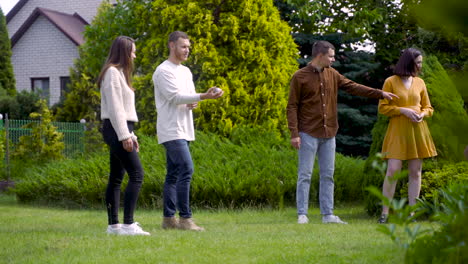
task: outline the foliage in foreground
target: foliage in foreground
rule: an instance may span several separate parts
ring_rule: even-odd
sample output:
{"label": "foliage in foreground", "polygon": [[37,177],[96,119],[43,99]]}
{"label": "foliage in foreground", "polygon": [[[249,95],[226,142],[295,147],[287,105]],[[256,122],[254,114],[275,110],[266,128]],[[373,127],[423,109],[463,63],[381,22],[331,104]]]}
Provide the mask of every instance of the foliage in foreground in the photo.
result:
{"label": "foliage in foreground", "polygon": [[[295,150],[291,148],[288,142],[275,133],[246,128],[234,132],[230,140],[222,138],[216,135],[202,132],[197,133],[197,140],[190,145],[195,167],[191,196],[192,204],[206,208],[221,207],[266,206],[281,207],[294,204],[297,174],[297,155]],[[61,161],[33,167],[16,176],[16,187],[14,191],[22,203],[32,201],[84,207],[102,205],[109,167],[108,162],[108,153],[99,152],[87,157]],[[161,208],[162,191],[165,174],[165,157],[164,148],[152,137],[139,135],[141,146],[140,155],[145,172],[145,178],[138,205],[153,208]],[[335,198],[336,202],[349,201],[357,201],[361,199],[361,189],[363,160],[347,157],[337,154],[335,180]],[[311,189],[311,205],[318,200],[318,166],[315,166]]]}
{"label": "foliage in foreground", "polygon": [[[389,218],[389,224],[379,226],[379,230],[387,235],[400,247],[406,251],[405,258],[405,263],[415,264],[432,263],[450,263],[459,264],[468,262],[468,228],[466,224],[468,221],[468,180],[438,190],[440,199],[435,199],[429,202],[425,198],[419,203],[414,206],[405,206],[405,199],[399,200],[395,199],[391,201],[382,195],[378,189],[374,188],[370,188],[371,193],[382,200],[383,203],[393,210],[393,214]],[[434,221],[435,225],[431,229],[422,230],[419,223],[413,224],[413,220],[423,213],[428,211],[432,213],[430,219]]]}
{"label": "foliage in foreground", "polygon": [[410,246],[406,255],[406,263],[452,263],[456,264],[460,263],[468,263],[468,180],[464,182],[447,187],[440,190],[440,200],[435,200],[432,202],[423,201],[423,206],[433,212],[432,219],[438,224],[440,228],[435,228],[429,233],[416,239]]}

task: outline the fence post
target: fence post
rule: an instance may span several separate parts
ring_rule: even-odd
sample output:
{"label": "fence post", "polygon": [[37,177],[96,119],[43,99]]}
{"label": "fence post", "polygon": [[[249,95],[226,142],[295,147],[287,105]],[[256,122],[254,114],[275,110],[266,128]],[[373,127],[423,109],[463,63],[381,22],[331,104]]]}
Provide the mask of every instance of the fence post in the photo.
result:
{"label": "fence post", "polygon": [[86,149],[84,148],[86,148],[85,144],[86,140],[85,138],[86,126],[86,118],[85,120],[84,118],[80,120],[80,124],[82,124],[82,129],[83,129],[81,133],[82,137],[81,136],[82,140],[81,149],[82,153],[85,153]]}
{"label": "fence post", "polygon": [[6,161],[7,177],[7,187],[10,182],[10,171],[9,152],[9,122],[8,113],[6,113],[5,116],[5,129],[6,147],[6,154],[5,152],[6,157]]}

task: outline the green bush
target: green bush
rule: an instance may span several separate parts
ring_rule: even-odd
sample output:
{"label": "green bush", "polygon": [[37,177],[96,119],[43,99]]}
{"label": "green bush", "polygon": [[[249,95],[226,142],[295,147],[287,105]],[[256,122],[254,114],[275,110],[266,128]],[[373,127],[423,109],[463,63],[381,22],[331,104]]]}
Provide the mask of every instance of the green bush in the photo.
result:
{"label": "green bush", "polygon": [[[379,188],[383,185],[384,178],[385,174],[386,164],[379,156],[378,153],[380,153],[388,123],[388,117],[379,114],[378,119],[373,128],[371,133],[373,140],[370,150],[369,155],[365,162],[364,167],[364,172],[365,176],[363,180],[363,188],[362,188],[364,200],[364,204],[366,212],[371,216],[376,215],[380,213],[381,205],[380,200],[375,196],[365,190],[367,187],[372,186]],[[373,166],[376,162],[384,166],[382,171],[376,170]]]}
{"label": "green bush", "polygon": [[457,184],[450,185],[449,187],[439,190],[441,199],[430,202],[426,202],[425,205],[430,211],[435,212],[431,218],[439,225],[426,235],[422,236],[409,245],[405,258],[405,263],[417,264],[418,263],[453,263],[455,264],[468,263],[468,246],[467,242],[468,234],[468,182],[466,180]]}
{"label": "green bush", "polygon": [[[468,182],[468,162],[458,162],[460,163],[446,164],[440,168],[425,172],[422,177],[421,189],[420,198],[422,198],[429,202],[433,202],[433,199],[437,197],[440,189],[449,185],[461,182]],[[400,189],[400,196],[407,196],[408,188],[408,183],[404,181]]]}
{"label": "green bush", "polygon": [[[191,200],[193,205],[207,208],[220,207],[267,206],[275,207],[294,206],[297,175],[297,152],[289,144],[289,140],[282,139],[275,133],[261,133],[265,129],[245,128],[235,129],[232,134],[232,141],[211,133],[197,132],[197,140],[190,145],[195,167],[191,191]],[[60,161],[30,168],[18,176],[15,192],[19,201],[26,202],[37,201],[42,202],[89,207],[103,204],[104,194],[109,169],[107,152],[97,152],[86,158]],[[165,174],[165,152],[163,147],[158,144],[155,137],[138,135],[141,147],[140,155],[145,172],[145,177],[139,200],[139,206],[150,208],[162,206],[162,193]],[[337,154],[335,180],[335,202],[357,201],[361,199],[362,168],[364,161]],[[312,203],[317,203],[318,183],[318,166],[315,166],[310,198]]]}
{"label": "green bush", "polygon": [[463,151],[468,144],[468,139],[467,135],[468,127],[468,115],[464,108],[464,103],[462,98],[456,87],[435,56],[427,56],[425,59],[422,78],[425,80],[432,106],[435,110],[432,118],[428,119],[428,124],[438,152],[438,158],[453,161],[460,161],[464,160]]}
{"label": "green bush", "polygon": [[37,104],[40,99],[39,95],[34,92],[22,91],[18,93],[14,96],[7,95],[5,91],[0,90],[0,113],[4,114],[8,113],[10,119],[23,119],[21,120],[29,119],[29,115],[34,112],[38,112],[39,108]]}
{"label": "green bush", "polygon": [[19,142],[16,147],[13,157],[20,160],[37,162],[41,163],[53,160],[58,160],[64,158],[62,153],[65,146],[63,140],[63,133],[57,132],[57,128],[52,123],[52,115],[46,104],[46,101],[41,99],[38,104],[39,108],[39,113],[34,112],[30,114],[31,119],[39,119],[39,122],[32,122],[24,126],[24,128],[31,128],[31,135],[24,135],[19,138]]}
{"label": "green bush", "polygon": [[[446,162],[438,163],[436,159],[430,159],[423,164],[423,168],[421,184],[420,198],[430,202],[436,197],[440,189],[451,184],[459,182],[468,181],[468,162],[450,163]],[[380,214],[382,204],[381,204],[380,199],[371,193],[366,192],[364,202],[365,200],[365,207],[369,215],[376,215]],[[374,186],[381,190],[384,179],[386,164],[383,160],[380,164],[384,166],[384,171],[379,171],[374,168],[372,173],[376,177],[370,177],[366,173],[364,186]],[[408,178],[407,171],[403,170],[402,174],[399,177],[395,192],[394,199],[406,198],[408,194]],[[369,182],[369,178],[376,180],[373,184]],[[407,167],[407,162],[403,162],[403,167]]]}
{"label": "green bush", "polygon": [[92,207],[98,202],[103,201],[107,179],[106,171],[105,167],[109,158],[101,153],[101,155],[95,155],[91,158],[87,158],[83,157],[75,159],[64,160],[39,166],[35,166],[24,171],[22,175],[14,174],[16,185],[12,191],[16,194],[19,201],[24,202],[35,202],[60,205],[75,206],[87,206]]}
{"label": "green bush", "polygon": [[117,6],[104,5],[91,25],[85,31],[86,43],[80,47],[80,57],[71,76],[71,90],[62,110],[57,111],[60,119],[71,121],[92,117],[99,107],[99,93],[94,83],[113,39],[119,35],[124,34],[135,38],[138,54],[135,62],[137,73],[134,84],[136,91],[137,110],[140,118],[139,131],[149,135],[155,133],[156,111],[154,104],[154,91],[151,77],[156,67],[168,57],[167,36],[172,32],[178,30],[187,32],[192,42],[191,54],[186,64],[192,71],[197,91],[204,92],[210,87],[216,85],[224,90],[225,94],[221,100],[203,101],[194,112],[195,123],[198,129],[228,136],[237,125],[260,125],[273,130],[280,130],[286,126],[285,106],[290,78],[297,68],[297,51],[296,46],[290,34],[291,28],[282,20],[272,1],[247,0],[237,1],[194,1],[190,0],[174,1],[155,0],[157,1],[118,1]]}

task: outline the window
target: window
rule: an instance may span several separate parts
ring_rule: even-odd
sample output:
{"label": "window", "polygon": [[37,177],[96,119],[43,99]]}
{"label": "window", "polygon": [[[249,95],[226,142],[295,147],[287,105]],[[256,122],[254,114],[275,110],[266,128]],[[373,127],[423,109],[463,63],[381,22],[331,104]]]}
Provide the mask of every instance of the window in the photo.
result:
{"label": "window", "polygon": [[63,101],[65,98],[65,96],[69,91],[70,77],[68,76],[64,77],[60,77],[60,101]]}
{"label": "window", "polygon": [[49,78],[31,78],[31,90],[38,93],[40,96],[40,97],[44,99],[49,103]]}

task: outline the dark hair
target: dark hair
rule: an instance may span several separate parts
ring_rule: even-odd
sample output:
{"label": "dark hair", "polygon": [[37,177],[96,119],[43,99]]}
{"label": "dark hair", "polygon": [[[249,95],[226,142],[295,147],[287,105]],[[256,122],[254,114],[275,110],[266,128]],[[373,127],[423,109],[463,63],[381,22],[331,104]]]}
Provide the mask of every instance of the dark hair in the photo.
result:
{"label": "dark hair", "polygon": [[123,70],[124,75],[127,83],[129,87],[133,90],[131,83],[131,74],[133,70],[133,62],[131,56],[133,45],[135,41],[131,38],[126,36],[118,36],[113,42],[111,47],[107,58],[98,78],[97,83],[98,87],[100,87],[101,83],[108,68],[112,66]]}
{"label": "dark hair", "polygon": [[317,41],[313,44],[312,51],[312,58],[314,58],[318,56],[320,54],[326,54],[329,52],[329,48],[330,49],[334,50],[335,49],[333,45],[329,42],[328,41],[320,40],[321,41]]}
{"label": "dark hair", "polygon": [[415,62],[416,58],[422,55],[421,51],[418,50],[414,48],[409,48],[404,50],[403,50],[399,59],[394,69],[394,74],[400,76],[417,76],[419,72],[419,70]]}
{"label": "dark hair", "polygon": [[170,32],[168,39],[168,45],[169,47],[169,43],[172,42],[174,43],[177,42],[179,38],[185,39],[189,39],[189,37],[185,32],[179,31],[175,31],[171,33]]}

